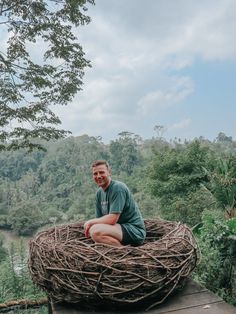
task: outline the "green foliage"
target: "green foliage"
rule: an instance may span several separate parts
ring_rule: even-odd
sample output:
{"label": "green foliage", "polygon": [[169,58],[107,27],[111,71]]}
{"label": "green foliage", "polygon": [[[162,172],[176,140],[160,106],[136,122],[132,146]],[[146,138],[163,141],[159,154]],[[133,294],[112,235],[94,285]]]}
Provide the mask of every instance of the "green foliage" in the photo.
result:
{"label": "green foliage", "polygon": [[11,226],[10,225],[8,221],[8,215],[4,214],[0,214],[0,228],[3,228],[10,229]]}
{"label": "green foliage", "polygon": [[[84,57],[84,53],[73,31],[73,26],[79,26],[89,23],[90,19],[85,13],[88,4],[94,4],[94,0],[58,1],[51,0],[45,1],[14,0],[10,2],[4,0],[1,4],[0,20],[2,32],[5,32],[6,42],[6,49],[0,52],[0,125],[1,129],[0,136],[0,149],[16,149],[23,147],[30,149],[42,146],[38,139],[57,139],[68,132],[54,127],[61,123],[59,119],[49,107],[56,105],[66,105],[82,87],[82,80],[85,68],[91,65]],[[10,124],[16,127],[9,128]]]}
{"label": "green foliage", "polygon": [[2,303],[11,300],[23,299],[24,298],[33,300],[41,297],[45,295],[36,287],[34,285],[30,277],[27,265],[26,247],[21,241],[18,246],[14,243],[11,244],[8,255],[5,261],[1,262],[0,266],[0,283],[1,281],[0,290],[0,303]]}
{"label": "green foliage", "polygon": [[174,148],[166,146],[162,151],[156,151],[150,167],[149,166],[150,190],[154,196],[159,198],[162,212],[165,218],[182,221],[193,225],[199,222],[200,213],[211,203],[208,200],[210,193],[201,188],[202,184],[209,180],[203,167],[207,167],[210,159],[209,156],[209,149],[196,140],[191,143],[184,145],[178,145]]}
{"label": "green foliage", "polygon": [[222,156],[220,159],[216,160],[216,165],[215,163],[214,171],[206,171],[210,179],[210,184],[206,185],[211,192],[214,196],[219,206],[227,211],[229,215],[231,210],[235,208],[236,202],[236,158],[234,155]]}
{"label": "green foliage", "polygon": [[11,181],[16,181],[20,179],[26,172],[30,171],[34,172],[36,171],[45,155],[45,152],[41,151],[33,151],[35,152],[28,153],[24,150],[20,150],[15,152],[14,151],[14,155],[12,152],[1,152],[0,159],[0,178],[6,178],[10,180]]}
{"label": "green foliage", "polygon": [[110,154],[111,152],[110,163],[112,168],[116,174],[121,174],[119,173],[124,172],[130,175],[133,173],[134,167],[140,164],[141,162],[141,156],[138,149],[138,142],[139,138],[132,133],[128,132],[123,132],[119,133],[120,138],[114,141],[111,141],[110,146]]}
{"label": "green foliage", "polygon": [[196,279],[199,281],[209,289],[217,293],[227,301],[236,305],[236,230],[236,217],[226,221],[221,211],[204,211],[202,219],[202,226],[196,231],[202,255],[201,262],[196,272]]}
{"label": "green foliage", "polygon": [[233,141],[232,136],[227,136],[225,133],[221,132],[217,135],[216,140],[216,142],[225,143],[232,143]]}
{"label": "green foliage", "polygon": [[153,179],[153,184],[152,188],[154,193],[158,194],[161,198],[166,195],[166,199],[174,198],[176,194],[180,195],[184,195],[190,191],[195,191],[201,183],[208,180],[203,168],[206,162],[207,152],[207,148],[201,147],[200,142],[196,141],[189,144],[185,149],[184,147],[178,148],[170,148],[164,152],[156,153],[150,174],[150,178]]}
{"label": "green foliage", "polygon": [[163,217],[161,210],[160,203],[158,199],[145,192],[145,190],[144,190],[134,194],[135,199],[143,216],[145,219],[152,218],[158,218]]}
{"label": "green foliage", "polygon": [[168,220],[179,221],[187,224],[190,226],[194,226],[201,221],[201,213],[206,209],[212,206],[215,201],[213,197],[209,193],[209,192],[199,186],[199,189],[194,192],[190,192],[185,195],[187,196],[176,196],[172,202],[166,203],[161,202],[160,212],[162,217]]}
{"label": "green foliage", "polygon": [[17,206],[13,209],[10,211],[8,222],[15,231],[20,235],[29,235],[31,234],[41,226],[44,222],[42,212],[38,209],[37,205],[32,204],[30,201],[25,201],[27,202],[22,202]]}
{"label": "green foliage", "polygon": [[44,306],[39,307],[41,308],[24,309],[14,309],[14,313],[13,311],[7,312],[10,314],[46,314],[50,313],[48,311],[48,306],[46,305]]}
{"label": "green foliage", "polygon": [[5,260],[7,255],[7,251],[5,247],[3,246],[5,238],[4,237],[1,233],[0,235],[0,263]]}
{"label": "green foliage", "polygon": [[[59,222],[81,218],[82,219],[91,218],[94,213],[94,198],[96,187],[91,176],[91,164],[95,159],[108,158],[109,154],[107,147],[96,138],[85,135],[80,137],[74,138],[73,137],[53,143],[47,144],[47,153],[37,152],[30,153],[25,156],[22,151],[18,151],[12,154],[10,159],[8,153],[2,154],[2,162],[0,169],[5,174],[0,182],[0,226],[8,228],[12,228],[20,234],[29,234],[43,224]],[[15,168],[17,175],[12,171],[8,171]],[[32,163],[36,167],[30,167]]]}

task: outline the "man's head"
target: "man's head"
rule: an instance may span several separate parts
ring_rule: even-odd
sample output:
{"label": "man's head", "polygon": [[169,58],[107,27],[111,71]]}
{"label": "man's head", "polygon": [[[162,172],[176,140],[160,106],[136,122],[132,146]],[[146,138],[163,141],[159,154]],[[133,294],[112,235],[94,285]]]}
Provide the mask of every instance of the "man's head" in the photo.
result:
{"label": "man's head", "polygon": [[110,169],[110,167],[107,161],[105,160],[97,160],[92,163],[92,168],[100,165],[104,165],[108,168],[106,169]]}
{"label": "man's head", "polygon": [[92,165],[92,170],[93,178],[97,185],[105,190],[109,185],[111,181],[111,170],[109,165],[107,161],[105,160],[96,160]]}

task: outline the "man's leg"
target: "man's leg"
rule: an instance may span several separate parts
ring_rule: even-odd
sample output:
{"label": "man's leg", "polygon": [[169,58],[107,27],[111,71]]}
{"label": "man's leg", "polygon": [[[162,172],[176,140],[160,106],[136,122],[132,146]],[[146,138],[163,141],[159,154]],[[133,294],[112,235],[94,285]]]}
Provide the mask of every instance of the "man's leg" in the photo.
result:
{"label": "man's leg", "polygon": [[122,246],[121,242],[123,237],[122,230],[120,224],[111,225],[105,224],[94,224],[90,229],[89,231],[90,235],[94,242],[98,243],[102,243],[114,246]]}

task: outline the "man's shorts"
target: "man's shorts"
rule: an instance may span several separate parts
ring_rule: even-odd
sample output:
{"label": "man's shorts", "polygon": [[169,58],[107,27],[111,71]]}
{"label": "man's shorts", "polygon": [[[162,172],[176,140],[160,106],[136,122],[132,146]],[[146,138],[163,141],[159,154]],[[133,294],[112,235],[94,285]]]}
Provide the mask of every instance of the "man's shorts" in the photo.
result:
{"label": "man's shorts", "polygon": [[121,244],[124,245],[139,246],[140,244],[134,241],[129,234],[124,226],[121,223],[122,235],[123,233]]}

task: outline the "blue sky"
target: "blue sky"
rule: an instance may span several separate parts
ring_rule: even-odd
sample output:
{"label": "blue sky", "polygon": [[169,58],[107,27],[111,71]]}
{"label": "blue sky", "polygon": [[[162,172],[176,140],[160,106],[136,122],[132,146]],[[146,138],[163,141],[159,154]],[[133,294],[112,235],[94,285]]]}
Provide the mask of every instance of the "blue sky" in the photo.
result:
{"label": "blue sky", "polygon": [[188,127],[184,128],[181,131],[179,128],[177,137],[186,138],[190,138],[202,136],[212,140],[216,137],[219,132],[223,132],[228,135],[236,137],[235,119],[236,109],[235,105],[236,93],[235,86],[236,80],[235,76],[236,72],[236,63],[233,61],[206,61],[199,59],[195,61],[193,65],[181,71],[181,73],[190,76],[193,81],[194,87],[194,92],[179,104],[172,113],[172,117],[166,117],[166,121],[174,123],[176,117],[190,119]]}
{"label": "blue sky", "polygon": [[[96,6],[89,5],[87,13],[92,17],[91,23],[75,30],[79,40],[86,54],[87,59],[91,60],[92,67],[85,72],[83,91],[79,92],[71,103],[64,107],[53,108],[61,119],[63,128],[70,130],[74,136],[85,134],[92,136],[102,136],[105,143],[116,138],[119,132],[128,131],[139,135],[145,139],[155,135],[154,126],[161,125],[165,127],[164,137],[168,139],[178,138],[185,139],[191,139],[202,136],[213,141],[221,131],[236,140],[236,129],[235,125],[236,109],[235,103],[236,93],[236,0],[230,0],[120,0],[96,0]],[[38,49],[36,44],[35,54]]]}

